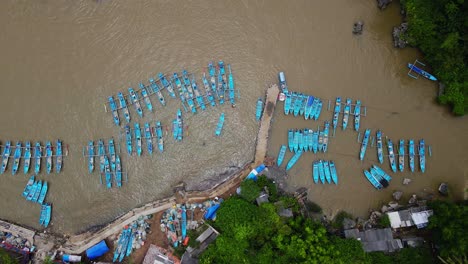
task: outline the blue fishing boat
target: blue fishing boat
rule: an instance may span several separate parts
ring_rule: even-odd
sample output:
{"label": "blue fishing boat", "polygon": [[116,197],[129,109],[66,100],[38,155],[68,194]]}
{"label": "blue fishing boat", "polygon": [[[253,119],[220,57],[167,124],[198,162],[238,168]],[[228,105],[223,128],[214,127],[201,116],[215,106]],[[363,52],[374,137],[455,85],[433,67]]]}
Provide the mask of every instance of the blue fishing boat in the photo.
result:
{"label": "blue fishing boat", "polygon": [[419,146],[418,150],[419,154],[420,168],[423,173],[425,172],[425,163],[426,165],[425,158],[425,141],[426,140],[422,139],[419,142]]}
{"label": "blue fishing boat", "polygon": [[192,78],[191,85],[195,95],[197,103],[202,110],[204,110],[206,109],[206,105],[205,104],[203,95],[201,94],[199,89],[198,88],[198,84],[197,86],[196,80],[193,74],[192,73]]}
{"label": "blue fishing boat", "polygon": [[215,132],[216,137],[217,136],[220,136],[221,134],[222,129],[224,124],[225,116],[223,112],[220,116]]}
{"label": "blue fishing boat", "polygon": [[280,149],[277,159],[277,166],[280,167],[284,159],[285,154],[287,149],[286,145],[282,145],[280,148]]}
{"label": "blue fishing boat", "polygon": [[259,121],[261,119],[263,107],[263,102],[262,98],[258,98],[256,106],[256,121]]}
{"label": "blue fishing boat", "polygon": [[177,118],[176,118],[178,126],[177,140],[180,141],[182,141],[183,137],[183,122],[182,113],[180,109],[178,109],[177,114]]}
{"label": "blue fishing boat", "polygon": [[109,96],[108,99],[112,114],[114,123],[118,126],[120,125],[120,120],[118,115],[117,106],[115,101],[113,97],[114,96]]}
{"label": "blue fishing boat", "polygon": [[125,127],[126,141],[126,145],[127,151],[129,155],[132,155],[133,150],[132,149],[132,135],[130,127],[127,124]]}
{"label": "blue fishing boat", "polygon": [[411,139],[409,141],[409,150],[408,148],[409,156],[409,165],[411,172],[414,172],[415,166],[415,150],[414,141],[415,140]]}
{"label": "blue fishing boat", "polygon": [[325,123],[323,133],[323,142],[322,146],[323,148],[323,152],[327,152],[328,147],[329,133],[329,121],[325,121]]}
{"label": "blue fishing boat", "polygon": [[299,158],[300,158],[302,154],[302,150],[298,150],[294,155],[289,161],[286,167],[286,171],[290,170],[295,164]]}
{"label": "blue fishing boat", "polygon": [[383,162],[383,148],[382,137],[382,133],[379,129],[376,133],[377,142],[376,147],[377,145],[377,156],[380,164],[384,163]]}
{"label": "blue fishing boat", "polygon": [[347,98],[346,100],[346,104],[345,104],[343,117],[342,128],[344,130],[346,130],[348,124],[350,112],[351,110],[351,104],[352,102],[350,98]]}
{"label": "blue fishing boat", "polygon": [[143,112],[140,104],[139,99],[135,92],[133,88],[129,87],[131,88],[128,88],[129,93],[132,104],[134,104],[136,110],[138,115],[141,117],[143,117]]}
{"label": "blue fishing boat", "polygon": [[229,75],[228,76],[229,98],[231,105],[235,105],[235,87],[233,77],[231,70],[231,66],[232,65],[228,64]]}
{"label": "blue fishing boat", "polygon": [[179,96],[179,97],[181,101],[183,106],[185,107],[184,103],[186,103],[185,94],[184,89],[185,89],[182,85],[180,78],[179,78],[177,73],[174,73],[173,76],[173,80],[176,86]]}
{"label": "blue fishing boat", "polygon": [[382,186],[384,188],[388,187],[389,184],[387,180],[386,180],[378,173],[376,169],[372,167],[373,168],[369,168],[371,169],[369,170],[371,174]]}
{"label": "blue fishing boat", "polygon": [[298,94],[296,92],[292,92],[291,94],[290,92],[291,98],[291,104],[289,110],[289,114],[293,114],[294,110],[294,107],[296,103],[296,101]]}
{"label": "blue fishing boat", "polygon": [[365,155],[369,139],[371,130],[370,129],[366,129],[364,134],[364,138],[362,139],[362,143],[360,151],[359,158],[361,160],[363,160]]}
{"label": "blue fishing boat", "polygon": [[41,148],[40,142],[36,142],[35,147],[34,153],[35,167],[35,172],[37,175],[40,171],[41,166],[42,152],[42,146]]}
{"label": "blue fishing boat", "polygon": [[319,177],[320,179],[323,184],[326,182],[325,170],[324,165],[322,160],[320,160],[318,161]]}
{"label": "blue fishing boat", "polygon": [[117,154],[116,156],[116,163],[115,180],[116,184],[119,189],[122,185],[122,168],[120,158]]}
{"label": "blue fishing boat", "polygon": [[176,96],[173,88],[172,85],[162,73],[160,72],[158,75],[159,79],[163,86],[169,93],[169,94],[172,98],[176,98]]}
{"label": "blue fishing boat", "polygon": [[421,75],[426,78],[433,81],[437,81],[437,78],[431,74],[421,69],[415,65],[410,63],[408,63],[407,66],[410,70],[415,72],[420,75]]}
{"label": "blue fishing boat", "polygon": [[313,180],[317,185],[319,178],[319,172],[318,165],[318,161],[314,161],[313,164]]}
{"label": "blue fishing boat", "polygon": [[158,148],[161,153],[164,151],[164,142],[162,129],[161,122],[157,121],[156,124],[156,130],[157,140]]}
{"label": "blue fishing boat", "polygon": [[301,131],[297,130],[294,132],[293,147],[293,151],[296,152],[299,150],[299,142],[300,132]]}
{"label": "blue fishing boat", "polygon": [[304,152],[308,151],[308,147],[309,137],[311,137],[312,135],[309,136],[309,129],[305,128],[303,131],[302,144],[302,149]]}
{"label": "blue fishing boat", "polygon": [[219,70],[218,73],[218,81],[217,85],[218,85],[217,89],[217,93],[219,97],[219,101],[221,105],[224,104],[224,97],[225,93],[224,86],[223,81],[224,83],[223,77],[221,73],[221,70]]}
{"label": "blue fishing boat", "polygon": [[357,100],[356,103],[354,110],[354,127],[355,131],[359,131],[360,126],[361,108],[361,101],[359,100]]}
{"label": "blue fishing boat", "polygon": [[122,232],[121,236],[123,236],[123,240],[121,244],[117,247],[118,255],[118,262],[122,262],[123,258],[125,257],[132,231],[131,228],[127,228]]}
{"label": "blue fishing boat", "polygon": [[32,175],[28,181],[22,194],[22,196],[26,198],[31,189],[34,184],[35,180],[35,175]]}
{"label": "blue fishing boat", "polygon": [[309,118],[314,120],[315,114],[317,111],[318,104],[320,100],[318,97],[315,97],[312,102],[312,104],[310,110]]}
{"label": "blue fishing boat", "polygon": [[59,173],[60,173],[62,166],[63,161],[63,157],[62,142],[59,140],[57,140],[56,145],[56,172]]}
{"label": "blue fishing boat", "polygon": [[158,99],[161,104],[161,105],[165,106],[166,104],[164,96],[161,91],[160,87],[157,85],[156,81],[152,78],[149,79],[150,86],[154,94],[155,93],[157,95]]}
{"label": "blue fishing boat", "polygon": [[289,129],[288,132],[288,147],[290,152],[294,152],[293,151],[294,143],[293,145],[294,137],[294,131],[291,129]]}
{"label": "blue fishing boat", "polygon": [[302,95],[301,104],[299,112],[299,115],[303,116],[305,112],[307,106],[307,102],[308,96],[307,96],[303,94]]}
{"label": "blue fishing boat", "polygon": [[377,189],[381,189],[382,187],[382,186],[378,180],[374,178],[370,172],[366,170],[364,170],[364,174],[365,176],[372,185]]}
{"label": "blue fishing boat", "polygon": [[134,132],[136,147],[137,155],[140,156],[141,156],[142,152],[142,145],[141,130],[139,124],[140,123],[135,123],[134,126]]}
{"label": "blue fishing boat", "polygon": [[318,149],[319,135],[319,131],[317,130],[316,129],[313,133],[313,152],[316,153],[317,153]]}
{"label": "blue fishing boat", "polygon": [[295,99],[296,99],[293,106],[293,114],[295,117],[298,116],[302,105],[302,101],[303,99],[302,94],[297,94]]}
{"label": "blue fishing boat", "polygon": [[122,110],[124,114],[124,117],[127,123],[129,123],[131,119],[130,117],[129,110],[128,110],[126,101],[124,95],[120,92],[119,91],[118,96],[120,107]]}
{"label": "blue fishing boat", "polygon": [[44,182],[41,189],[38,200],[37,199],[37,203],[42,204],[43,204],[48,191],[48,185],[46,181],[44,181]]}
{"label": "blue fishing boat", "polygon": [[24,170],[24,174],[27,174],[29,171],[31,160],[31,144],[28,140],[25,144],[24,164],[23,168]]}
{"label": "blue fishing boat", "polygon": [[308,96],[306,105],[304,115],[305,119],[308,120],[312,111],[312,106],[315,98],[313,97],[315,96]]}
{"label": "blue fishing boat", "polygon": [[331,175],[332,181],[336,184],[338,184],[338,178],[336,169],[335,165],[333,161],[330,161],[329,164]]}
{"label": "blue fishing boat", "polygon": [[227,80],[225,68],[224,62],[220,60],[218,63],[219,72],[219,76],[220,74],[222,78],[222,82],[223,88],[222,87],[223,96],[224,98],[224,93],[225,93],[227,89],[228,91],[227,86]]}
{"label": "blue fishing boat", "polygon": [[213,66],[213,62],[210,62],[208,65],[208,70],[210,78],[210,85],[214,96],[216,96],[220,101],[220,98],[218,94],[216,80],[216,70],[214,64]]}
{"label": "blue fishing boat", "polygon": [[392,140],[388,139],[387,144],[388,145],[389,159],[392,171],[394,172],[398,171],[397,170],[395,159],[395,156],[393,146]]}
{"label": "blue fishing boat", "polygon": [[152,112],[153,110],[152,102],[151,101],[149,97],[148,92],[146,88],[143,83],[140,82],[139,84],[141,92],[142,97],[148,110]]}
{"label": "blue fishing boat", "polygon": [[11,142],[9,141],[8,140],[5,144],[2,157],[2,168],[1,166],[0,174],[2,174],[6,171],[8,164],[9,158],[11,154]]}
{"label": "blue fishing boat", "polygon": [[376,165],[373,165],[373,167],[377,172],[378,173],[388,182],[390,182],[392,178],[382,169]]}
{"label": "blue fishing boat", "polygon": [[102,139],[101,138],[98,142],[98,154],[100,162],[100,172],[103,173],[104,173],[105,167],[105,151],[104,144]]}
{"label": "blue fishing boat", "polygon": [[113,260],[112,262],[115,263],[118,259],[122,251],[123,246],[124,242],[127,238],[127,230],[129,229],[124,229],[121,233],[114,251]]}
{"label": "blue fishing boat", "polygon": [[88,169],[89,173],[92,173],[94,170],[94,157],[95,153],[94,152],[94,142],[90,140],[88,143]]}
{"label": "blue fishing boat", "polygon": [[131,232],[127,247],[126,253],[125,256],[129,257],[132,251],[133,243],[135,236],[136,235],[132,232]]}
{"label": "blue fishing boat", "polygon": [[51,219],[52,209],[52,205],[50,204],[46,204],[46,213],[43,225],[46,229],[47,228],[49,224]]}
{"label": "blue fishing boat", "polygon": [[335,131],[338,124],[338,122],[339,114],[341,110],[341,98],[339,97],[337,97],[335,103],[333,118],[332,122],[333,126],[333,128]]}
{"label": "blue fishing boat", "polygon": [[205,94],[208,99],[209,103],[210,101],[211,106],[216,106],[216,102],[213,94],[212,93],[210,86],[205,73],[203,73],[202,80],[205,90]]}
{"label": "blue fishing boat", "polygon": [[38,188],[39,182],[40,181],[38,181],[34,182],[34,183],[30,189],[26,198],[26,200],[31,201],[35,195],[36,192]]}
{"label": "blue fishing boat", "polygon": [[302,130],[299,129],[298,132],[298,150],[302,150],[303,148],[303,135]]}
{"label": "blue fishing boat", "polygon": [[116,166],[116,157],[115,146],[113,138],[110,138],[108,142],[108,150],[110,161],[111,169],[114,173],[115,172]]}
{"label": "blue fishing boat", "polygon": [[323,151],[323,143],[324,135],[323,131],[319,131],[318,146],[319,151]]}
{"label": "blue fishing boat", "polygon": [[196,107],[193,100],[194,98],[193,90],[191,84],[190,80],[189,80],[187,71],[185,70],[183,70],[183,79],[184,83],[183,88],[184,94],[185,92],[187,102],[192,112],[192,113],[196,113]]}
{"label": "blue fishing boat", "polygon": [[314,120],[318,120],[319,117],[321,113],[323,105],[322,101],[319,98],[318,100],[315,111],[314,112],[313,118]]}
{"label": "blue fishing boat", "polygon": [[186,237],[187,233],[187,218],[185,205],[180,208],[182,209],[181,216],[181,231],[182,239],[183,241]]}
{"label": "blue fishing boat", "polygon": [[47,209],[46,205],[41,205],[41,209],[39,223],[42,226],[43,225],[46,217],[46,213]]}
{"label": "blue fishing boat", "polygon": [[279,72],[278,77],[279,75],[279,85],[281,90],[284,94],[288,94],[289,93],[287,84],[284,72]]}
{"label": "blue fishing boat", "polygon": [[328,161],[323,161],[324,172],[326,181],[330,184],[332,179],[331,178],[331,174],[329,165]]}
{"label": "blue fishing boat", "polygon": [[311,151],[309,152],[313,151],[313,137],[314,137],[313,133],[314,133],[312,129],[309,129],[308,134],[308,141],[307,143],[308,151]]}
{"label": "blue fishing boat", "polygon": [[152,136],[152,132],[149,123],[145,123],[144,128],[144,130],[146,142],[148,152],[152,155],[153,151]]}
{"label": "blue fishing boat", "polygon": [[399,164],[398,163],[400,172],[403,172],[405,163],[404,161],[405,151],[405,142],[402,138],[399,142],[398,156]]}
{"label": "blue fishing boat", "polygon": [[292,99],[292,97],[290,93],[286,93],[286,97],[284,105],[284,111],[285,115],[288,115],[290,111],[291,107]]}
{"label": "blue fishing boat", "polygon": [[43,184],[41,180],[39,180],[34,194],[31,200],[33,202],[37,202],[39,198],[42,188],[42,184]]}
{"label": "blue fishing boat", "polygon": [[108,189],[112,187],[112,174],[108,157],[106,156],[104,156],[105,164],[105,171],[104,169],[105,174],[106,186]]}
{"label": "blue fishing boat", "polygon": [[17,172],[19,168],[20,161],[22,153],[22,147],[21,142],[18,141],[16,144],[16,146],[13,158],[14,158],[14,161],[12,169],[12,175],[15,175]]}

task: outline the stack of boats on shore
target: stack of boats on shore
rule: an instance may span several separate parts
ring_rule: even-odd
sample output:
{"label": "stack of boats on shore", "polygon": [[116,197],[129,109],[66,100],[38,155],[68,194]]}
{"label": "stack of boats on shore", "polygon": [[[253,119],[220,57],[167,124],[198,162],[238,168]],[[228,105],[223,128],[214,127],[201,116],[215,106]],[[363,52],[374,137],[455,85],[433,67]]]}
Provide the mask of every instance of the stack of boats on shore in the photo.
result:
{"label": "stack of boats on shore", "polygon": [[21,160],[23,160],[23,170],[24,174],[28,174],[30,170],[33,170],[31,167],[34,166],[34,172],[36,174],[40,173],[41,169],[41,164],[42,158],[46,158],[46,171],[49,175],[52,171],[53,165],[53,159],[55,159],[55,171],[60,174],[62,167],[64,154],[61,140],[57,140],[54,147],[50,141],[46,142],[45,146],[42,146],[40,142],[36,142],[34,146],[32,146],[30,141],[26,141],[24,147],[20,141],[17,141],[15,146],[11,146],[11,141],[6,141],[5,144],[0,146],[0,151],[2,151],[2,165],[0,169],[0,175],[7,171],[10,157],[13,159],[13,163],[11,171],[13,176],[19,171]]}
{"label": "stack of boats on shore", "polygon": [[117,262],[122,262],[124,258],[129,256],[134,248],[140,248],[144,244],[144,240],[146,240],[147,231],[149,228],[149,224],[144,220],[148,219],[148,216],[139,216],[138,220],[134,221],[123,229],[120,234],[115,243],[114,248],[113,263]]}
{"label": "stack of boats on shore", "polygon": [[35,180],[35,175],[32,175],[28,181],[23,191],[22,196],[27,200],[41,205],[41,210],[40,215],[39,224],[47,228],[50,222],[51,218],[52,205],[44,202],[48,191],[48,183],[45,181]]}
{"label": "stack of boats on shore", "polygon": [[190,74],[185,70],[180,73],[175,73],[170,77],[162,73],[158,73],[157,78],[149,78],[148,84],[138,83],[138,89],[128,88],[128,95],[121,92],[117,93],[117,99],[110,95],[106,104],[110,108],[113,118],[114,123],[119,126],[120,122],[119,111],[122,112],[127,123],[132,119],[127,105],[133,105],[139,117],[143,117],[143,109],[140,102],[143,102],[149,112],[153,112],[154,108],[150,96],[154,94],[157,96],[159,102],[162,106],[166,106],[166,100],[162,91],[167,91],[170,97],[174,99],[180,99],[183,109],[187,112],[197,113],[197,109],[205,110],[207,103],[213,107],[218,104],[223,105],[225,100],[229,100],[231,105],[235,107],[235,84],[230,65],[225,66],[224,62],[221,60],[216,64],[211,61],[208,65],[208,73],[204,72],[201,76],[200,80],[203,88],[198,86],[197,81],[194,74]]}

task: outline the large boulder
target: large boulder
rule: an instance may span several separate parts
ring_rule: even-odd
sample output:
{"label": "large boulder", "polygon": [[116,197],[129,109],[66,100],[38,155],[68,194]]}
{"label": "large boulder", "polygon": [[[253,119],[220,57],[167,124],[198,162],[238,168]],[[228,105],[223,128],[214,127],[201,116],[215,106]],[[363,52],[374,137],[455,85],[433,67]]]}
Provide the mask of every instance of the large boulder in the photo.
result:
{"label": "large boulder", "polygon": [[408,185],[412,180],[408,178],[404,178],[403,183],[403,185]]}
{"label": "large boulder", "polygon": [[404,41],[404,36],[408,28],[408,23],[402,23],[400,26],[396,27],[393,28],[392,36],[393,36],[394,43],[394,47],[399,48],[405,48],[408,43],[405,39]]}
{"label": "large boulder", "polygon": [[363,25],[365,24],[361,21],[357,21],[359,22],[354,23],[353,30],[353,34],[361,34],[363,30]]}
{"label": "large boulder", "polygon": [[348,218],[344,218],[343,221],[343,229],[346,230],[351,229],[356,227],[356,222],[352,219]]}
{"label": "large boulder", "polygon": [[400,200],[403,194],[403,192],[401,191],[395,191],[392,195],[395,200],[398,201]]}
{"label": "large boulder", "polygon": [[382,10],[386,8],[392,1],[393,0],[377,0],[378,7]]}
{"label": "large boulder", "polygon": [[413,194],[411,198],[409,199],[408,203],[411,204],[415,204],[417,202],[417,198],[416,194]]}
{"label": "large boulder", "polygon": [[447,196],[449,191],[448,188],[448,187],[447,183],[441,183],[438,189],[439,193],[445,196]]}

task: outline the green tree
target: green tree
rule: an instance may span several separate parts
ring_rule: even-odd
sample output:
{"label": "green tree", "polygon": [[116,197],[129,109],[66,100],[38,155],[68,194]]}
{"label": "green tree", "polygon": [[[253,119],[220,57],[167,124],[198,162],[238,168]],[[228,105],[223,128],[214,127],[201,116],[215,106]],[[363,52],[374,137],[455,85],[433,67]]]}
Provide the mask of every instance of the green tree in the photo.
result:
{"label": "green tree", "polygon": [[18,262],[18,261],[11,257],[4,249],[0,248],[0,263],[5,264],[17,264]]}
{"label": "green tree", "polygon": [[243,181],[240,186],[241,187],[241,191],[240,193],[241,197],[250,202],[253,202],[259,195],[261,191],[261,189],[254,180],[249,179],[244,181]]}

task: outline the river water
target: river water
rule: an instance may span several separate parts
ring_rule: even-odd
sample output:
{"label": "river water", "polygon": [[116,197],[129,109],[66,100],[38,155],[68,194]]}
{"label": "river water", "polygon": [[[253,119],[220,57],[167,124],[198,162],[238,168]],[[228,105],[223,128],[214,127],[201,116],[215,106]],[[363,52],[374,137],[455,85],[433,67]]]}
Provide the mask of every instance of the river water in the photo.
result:
{"label": "river water", "polygon": [[[461,196],[467,175],[466,134],[468,123],[465,118],[453,118],[447,109],[434,104],[436,85],[426,80],[414,80],[407,77],[405,63],[422,56],[414,49],[394,50],[391,44],[391,28],[399,22],[398,6],[394,3],[384,12],[380,12],[373,1],[329,1],[318,3],[310,1],[295,1],[294,5],[281,1],[40,1],[33,2],[5,0],[0,11],[1,32],[0,39],[1,68],[0,141],[41,141],[62,139],[69,149],[62,173],[48,175],[43,172],[36,177],[49,182],[49,193],[46,200],[53,204],[52,231],[72,233],[105,223],[139,205],[171,194],[171,187],[184,180],[191,188],[199,188],[218,175],[226,175],[252,160],[258,124],[254,120],[256,99],[263,95],[266,85],[277,81],[277,71],[285,71],[290,89],[315,95],[327,100],[338,96],[360,99],[367,108],[368,115],[362,119],[362,128],[382,129],[389,138],[424,138],[432,146],[433,156],[427,160],[427,173],[399,173],[386,191],[375,191],[365,179],[361,171],[375,162],[375,150],[368,150],[364,163],[358,160],[359,145],[356,141],[357,132],[337,131],[336,137],[330,140],[329,153],[313,155],[307,152],[290,172],[289,184],[293,187],[305,186],[310,189],[309,198],[319,203],[328,215],[343,209],[363,217],[368,209],[390,199],[392,190],[401,189],[407,194],[423,190],[434,191],[440,181],[449,181],[456,196]],[[209,61],[221,59],[231,64],[240,98],[235,109],[225,104],[196,115],[184,114],[188,132],[182,142],[174,142],[169,134],[163,154],[155,153],[151,158],[146,152],[140,157],[126,155],[123,144],[121,158],[129,181],[120,189],[107,190],[99,181],[98,173],[89,174],[81,150],[88,140],[119,138],[121,130],[112,123],[111,115],[103,110],[106,98],[148,79],[159,72],[171,73],[184,68],[200,76]],[[13,177],[9,171],[0,177],[0,218],[38,228],[39,206],[26,201],[20,196],[29,175],[20,174]],[[306,121],[298,117],[284,117],[281,103],[274,120],[269,155],[276,156],[280,145],[286,143],[287,128],[314,127],[333,116],[330,112],[323,112],[319,121]],[[340,179],[338,186],[312,184],[311,163],[318,158],[335,160]],[[180,104],[166,95],[168,105],[162,108],[153,96],[154,113],[145,112],[145,118],[138,118],[132,107],[131,116],[140,123],[158,120],[165,125],[170,124]],[[214,130],[221,111],[227,115],[222,138],[214,138]],[[352,25],[359,18],[365,22],[364,35],[356,36],[351,35]],[[409,177],[414,181],[404,188],[401,184],[402,177]],[[388,160],[383,166],[388,172]]]}

